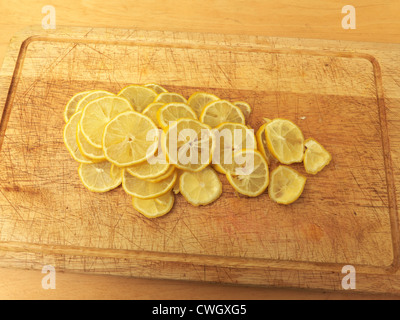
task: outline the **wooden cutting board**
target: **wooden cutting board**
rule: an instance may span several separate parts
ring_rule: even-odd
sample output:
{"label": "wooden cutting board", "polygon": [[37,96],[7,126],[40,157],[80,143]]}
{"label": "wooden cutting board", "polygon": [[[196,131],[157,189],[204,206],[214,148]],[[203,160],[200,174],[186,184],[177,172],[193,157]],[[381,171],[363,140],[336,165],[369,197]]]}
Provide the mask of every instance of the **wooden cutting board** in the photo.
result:
{"label": "wooden cutting board", "polygon": [[[356,291],[400,293],[398,190],[400,185],[400,45],[300,39],[141,31],[135,30],[74,28],[60,27],[53,31],[31,28],[21,32],[13,38],[0,75],[0,106],[2,115],[0,127],[0,266],[40,269],[45,265],[53,265],[59,271],[125,275],[137,277],[179,279],[237,284],[342,290],[343,266],[350,265],[356,269]],[[203,207],[190,206],[179,194],[171,213],[151,221],[133,210],[130,197],[120,188],[104,194],[92,193],[83,187],[78,177],[77,166],[64,146],[62,135],[64,106],[73,94],[87,89],[104,89],[114,92],[131,83],[156,83],[187,97],[195,91],[207,91],[227,100],[245,100],[254,108],[249,123],[256,130],[263,122],[262,118],[287,118],[298,124],[306,138],[314,137],[332,153],[333,161],[316,176],[309,175],[305,189],[300,199],[290,206],[282,206],[272,202],[266,193],[254,199],[237,195],[222,175],[223,196],[213,204]],[[304,173],[301,165],[293,166]]]}

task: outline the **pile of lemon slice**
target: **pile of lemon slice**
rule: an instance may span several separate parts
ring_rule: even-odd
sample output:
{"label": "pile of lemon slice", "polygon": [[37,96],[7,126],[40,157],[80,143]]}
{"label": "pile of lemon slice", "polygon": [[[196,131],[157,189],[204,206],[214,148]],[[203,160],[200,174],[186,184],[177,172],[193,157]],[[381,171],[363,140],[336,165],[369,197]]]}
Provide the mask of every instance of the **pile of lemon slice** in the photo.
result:
{"label": "pile of lemon slice", "polygon": [[222,185],[219,174],[225,175],[228,181],[237,192],[249,197],[259,196],[269,187],[269,195],[272,200],[284,204],[292,203],[302,194],[306,178],[287,166],[279,166],[270,175],[269,166],[273,158],[286,165],[303,161],[307,173],[315,174],[328,164],[332,156],[314,139],[305,140],[298,126],[286,119],[265,119],[265,123],[255,132],[247,123],[252,110],[249,104],[243,101],[229,101],[207,92],[195,92],[187,99],[177,92],[169,92],[158,84],[129,85],[116,94],[103,90],[94,90],[77,93],[68,102],[64,111],[64,142],[71,155],[79,164],[78,174],[84,186],[94,192],[104,192],[112,190],[121,185],[123,190],[132,197],[133,208],[150,219],[167,214],[173,207],[178,192],[193,206],[207,205],[217,200],[222,195]]}

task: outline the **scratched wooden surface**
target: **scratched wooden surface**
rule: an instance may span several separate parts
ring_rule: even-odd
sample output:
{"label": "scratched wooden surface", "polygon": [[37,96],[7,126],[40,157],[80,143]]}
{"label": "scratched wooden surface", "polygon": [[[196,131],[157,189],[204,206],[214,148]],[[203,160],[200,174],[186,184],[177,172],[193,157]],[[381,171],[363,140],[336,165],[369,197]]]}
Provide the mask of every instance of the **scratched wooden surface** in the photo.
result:
{"label": "scratched wooden surface", "polygon": [[[398,142],[398,67],[392,62],[398,59],[399,46],[331,41],[107,29],[63,28],[48,33],[32,28],[19,33],[12,41],[1,72],[1,107],[5,106],[0,127],[2,136],[0,155],[1,256],[0,267],[40,268],[44,264],[54,264],[58,270],[157,278],[340,290],[341,269],[344,264],[355,265],[358,271],[358,287],[361,291],[399,293],[397,200],[395,192],[398,154],[395,147]],[[194,208],[178,196],[173,210],[165,217],[150,222],[133,210],[129,197],[120,189],[101,195],[88,192],[80,183],[76,171],[77,167],[65,149],[62,141],[63,107],[71,95],[80,90],[100,88],[116,92],[126,84],[156,82],[187,97],[194,91],[206,90],[226,99],[248,101],[254,108],[249,124],[258,129],[262,117],[286,117],[298,123],[306,137],[315,137],[333,154],[333,162],[320,174],[309,178],[303,196],[292,206],[284,207],[272,203],[266,194],[254,199],[238,197],[222,177],[225,193],[216,203],[204,208]]]}

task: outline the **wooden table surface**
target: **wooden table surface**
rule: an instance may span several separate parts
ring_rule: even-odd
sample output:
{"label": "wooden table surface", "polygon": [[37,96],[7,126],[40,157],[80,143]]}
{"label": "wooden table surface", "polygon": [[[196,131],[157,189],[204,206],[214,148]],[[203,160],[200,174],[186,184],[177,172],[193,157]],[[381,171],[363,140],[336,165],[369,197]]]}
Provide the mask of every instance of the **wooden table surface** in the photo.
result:
{"label": "wooden table surface", "polygon": [[[194,0],[112,1],[78,0],[45,2],[33,0],[0,0],[0,10],[3,14],[0,23],[0,61],[3,61],[9,41],[14,33],[30,25],[40,25],[44,16],[42,9],[43,5],[52,4],[56,11],[56,25],[125,28],[136,28],[148,30],[161,30],[273,36],[400,43],[400,2],[396,0],[354,0],[348,3],[335,0],[320,1],[316,0],[266,0],[262,1],[220,0]],[[41,283],[44,275],[40,271],[32,270],[0,269],[0,299],[372,299],[386,299],[395,297],[384,295],[379,296],[358,294],[356,291],[330,292],[235,286],[163,280],[153,280],[97,275],[56,273],[56,290],[44,290]],[[341,23],[343,17],[342,8],[346,4],[352,4],[356,9],[356,30],[343,30]]]}

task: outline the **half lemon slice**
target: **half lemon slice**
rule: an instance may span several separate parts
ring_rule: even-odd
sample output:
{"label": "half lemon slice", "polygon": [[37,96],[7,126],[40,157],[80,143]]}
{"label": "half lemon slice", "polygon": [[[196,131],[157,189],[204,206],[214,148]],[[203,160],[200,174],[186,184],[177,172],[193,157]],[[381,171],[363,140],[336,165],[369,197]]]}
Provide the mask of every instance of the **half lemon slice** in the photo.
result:
{"label": "half lemon slice", "polygon": [[306,150],[304,156],[304,166],[307,173],[312,174],[316,174],[329,164],[332,158],[329,152],[320,144],[316,140],[309,138],[304,143]]}
{"label": "half lemon slice", "polygon": [[275,119],[266,125],[265,131],[268,148],[272,155],[280,162],[284,164],[290,164],[298,162],[302,162],[304,154],[304,137],[299,127],[289,120],[283,119]]}

